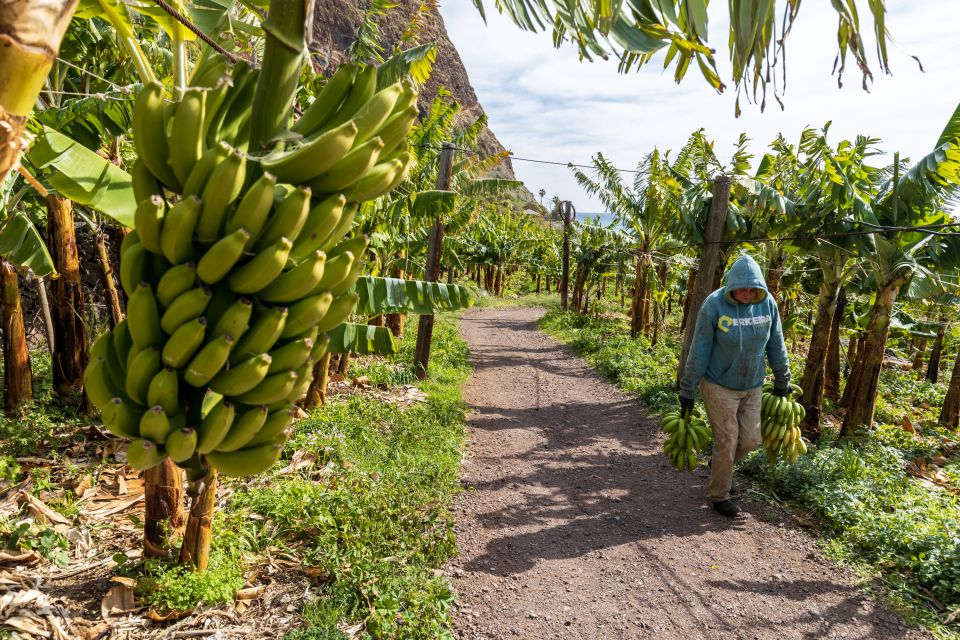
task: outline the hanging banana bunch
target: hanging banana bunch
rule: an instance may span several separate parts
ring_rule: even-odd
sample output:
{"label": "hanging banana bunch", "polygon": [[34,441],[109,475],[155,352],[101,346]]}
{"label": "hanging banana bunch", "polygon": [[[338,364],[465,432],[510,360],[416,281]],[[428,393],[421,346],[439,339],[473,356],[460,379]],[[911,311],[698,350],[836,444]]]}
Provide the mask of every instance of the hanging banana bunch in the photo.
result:
{"label": "hanging banana bunch", "polygon": [[706,449],[711,441],[711,433],[704,420],[694,413],[686,417],[682,416],[679,411],[675,410],[664,414],[661,427],[668,435],[664,443],[664,452],[673,467],[682,471],[694,471],[698,465],[698,454]]}
{"label": "hanging banana bunch", "polygon": [[800,403],[792,399],[794,395],[798,396],[803,392],[796,384],[790,384],[790,393],[786,396],[773,395],[773,384],[764,384],[761,405],[761,432],[765,453],[768,461],[773,465],[781,456],[791,464],[795,463],[799,456],[807,453],[807,447],[801,436],[801,431],[798,426],[805,416],[805,410]]}
{"label": "hanging banana bunch", "polygon": [[132,440],[126,455],[130,465],[148,470],[167,458],[200,474],[205,462],[226,475],[245,476],[263,472],[277,461],[288,436],[293,406],[312,382],[313,363],[325,354],[328,332],[349,318],[358,298],[352,287],[362,273],[368,241],[364,236],[348,238],[359,204],[389,191],[402,181],[415,161],[404,141],[417,116],[417,89],[403,81],[377,91],[377,68],[346,64],[334,74],[284,140],[262,157],[246,154],[251,142],[251,105],[259,72],[242,62],[230,66],[222,56],[204,54],[179,102],[172,102],[160,83],[145,85],[134,104],[133,133],[138,157],[131,175],[138,205],[134,228],[121,245],[120,280],[129,300],[126,319],[96,341],[85,377],[86,390],[111,434]]}

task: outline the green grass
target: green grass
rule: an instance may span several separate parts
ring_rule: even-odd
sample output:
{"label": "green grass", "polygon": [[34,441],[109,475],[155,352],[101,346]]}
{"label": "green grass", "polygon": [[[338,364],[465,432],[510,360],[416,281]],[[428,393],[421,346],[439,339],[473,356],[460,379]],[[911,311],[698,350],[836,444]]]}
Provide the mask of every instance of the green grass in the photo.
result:
{"label": "green grass", "polygon": [[[836,433],[828,430],[820,443],[794,465],[781,462],[772,468],[759,453],[752,454],[740,466],[764,492],[789,508],[813,515],[819,523],[824,548],[835,560],[858,568],[867,587],[876,579],[885,602],[915,623],[928,627],[938,638],[960,638],[960,621],[950,619],[960,608],[960,496],[922,483],[905,473],[906,463],[960,449],[960,436],[935,428],[935,418],[943,396],[943,387],[920,381],[907,372],[883,371],[877,414],[878,425],[872,432],[860,434],[855,442],[838,442]],[[625,321],[620,318],[592,319],[553,308],[541,320],[542,328],[575,349],[603,375],[640,397],[659,413],[676,405],[674,383],[679,347],[676,336],[668,336],[652,350],[646,338],[630,339]],[[922,437],[915,437],[899,425],[905,415],[921,426]],[[955,481],[960,478],[960,460],[953,458],[943,467],[946,474]],[[802,368],[802,361],[793,354],[793,364]]]}

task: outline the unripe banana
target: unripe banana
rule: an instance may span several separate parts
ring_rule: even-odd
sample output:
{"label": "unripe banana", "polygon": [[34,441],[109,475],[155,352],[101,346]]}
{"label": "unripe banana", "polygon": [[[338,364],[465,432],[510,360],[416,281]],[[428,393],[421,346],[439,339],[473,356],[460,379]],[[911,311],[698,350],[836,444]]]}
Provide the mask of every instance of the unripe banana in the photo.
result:
{"label": "unripe banana", "polygon": [[294,184],[302,184],[330,168],[339,160],[349,152],[355,140],[361,132],[352,120],[310,139],[306,140],[303,145],[293,150],[270,154],[263,159],[261,163],[265,170],[272,172],[282,181]]}
{"label": "unripe banana", "polygon": [[293,370],[299,368],[310,356],[314,346],[314,339],[308,337],[295,340],[284,345],[276,348],[270,352],[272,360],[268,373],[270,375],[283,371]]}
{"label": "unripe banana", "polygon": [[324,333],[330,331],[344,322],[353,312],[359,299],[359,295],[355,292],[349,292],[342,295],[332,301],[325,314],[317,323],[316,327],[319,333]]}
{"label": "unripe banana", "polygon": [[233,270],[227,278],[228,285],[234,292],[242,294],[254,294],[268,285],[280,275],[287,263],[292,247],[291,241],[286,238],[280,238],[276,243],[261,251],[250,261]]}
{"label": "unripe banana", "polygon": [[306,395],[313,381],[313,366],[314,362],[312,358],[307,360],[297,371],[297,378],[295,383],[284,399],[268,406],[271,411],[274,411],[286,408],[297,402]]}
{"label": "unripe banana", "polygon": [[90,360],[84,372],[84,390],[91,402],[102,412],[104,408],[114,397],[118,397],[121,393],[121,388],[118,388],[106,371],[106,358],[99,356]]}
{"label": "unripe banana", "polygon": [[353,119],[359,131],[355,144],[360,144],[374,135],[393,113],[396,105],[404,90],[403,84],[398,81],[379,91],[357,112]]}
{"label": "unripe banana", "polygon": [[322,243],[320,248],[329,254],[329,251],[336,246],[353,227],[353,223],[359,208],[359,203],[355,202],[349,202],[344,207],[340,220],[334,229],[326,239]]}
{"label": "unripe banana", "polygon": [[331,287],[330,292],[336,298],[353,287],[358,279],[362,276],[365,265],[364,261],[358,258],[354,260],[351,270],[345,279]]}
{"label": "unripe banana", "polygon": [[335,164],[326,171],[319,174],[308,182],[314,193],[320,194],[333,193],[339,193],[359,180],[375,165],[384,145],[380,137],[375,137],[353,149],[345,155]]}
{"label": "unripe banana", "polygon": [[377,164],[361,178],[342,193],[349,201],[364,201],[374,199],[387,192],[395,185],[397,177],[401,175],[406,165],[402,160],[398,159]]}
{"label": "unripe banana", "polygon": [[126,401],[119,397],[114,397],[101,410],[101,416],[105,427],[111,434],[125,438],[139,438],[139,425],[143,411],[140,407]]}
{"label": "unripe banana", "polygon": [[243,446],[249,448],[256,447],[274,440],[284,433],[292,421],[295,409],[288,407],[271,412],[267,417],[263,425],[251,440]]}
{"label": "unripe banana", "polygon": [[138,157],[134,163],[131,172],[131,181],[135,199],[138,203],[155,195],[162,196],[162,188],[156,178],[149,170],[144,162]]}
{"label": "unripe banana", "polygon": [[162,359],[165,365],[177,369],[184,367],[192,358],[203,343],[206,329],[206,319],[201,316],[183,324],[170,336],[162,351]]}
{"label": "unripe banana", "polygon": [[257,355],[270,351],[285,329],[289,315],[288,309],[284,307],[272,307],[258,313],[252,325],[235,346],[230,362],[236,364]]}
{"label": "unripe banana", "polygon": [[122,256],[120,263],[119,272],[121,285],[125,293],[130,296],[141,282],[151,280],[150,273],[149,253],[146,248],[141,242],[129,243],[127,250]]}
{"label": "unripe banana", "polygon": [[157,346],[150,346],[139,351],[129,367],[127,371],[125,391],[130,398],[141,405],[146,404],[148,390],[153,377],[161,370],[160,351]]}
{"label": "unripe banana", "polygon": [[371,65],[360,67],[354,76],[350,91],[334,115],[325,122],[323,128],[328,129],[335,127],[353,118],[357,113],[376,93],[377,79],[377,68]]}
{"label": "unripe banana", "polygon": [[317,324],[327,311],[334,297],[329,293],[323,293],[302,300],[290,306],[285,326],[279,338],[289,338],[304,332],[310,327]]}
{"label": "unripe banana", "polygon": [[267,376],[258,384],[248,391],[236,396],[236,401],[244,404],[255,405],[269,405],[285,399],[293,389],[299,377],[299,373],[295,371],[286,371],[272,375]]}
{"label": "unripe banana", "polygon": [[324,291],[328,291],[348,278],[351,272],[354,261],[354,254],[349,251],[336,256],[328,256],[324,266],[324,271],[321,278],[314,287],[312,292],[317,293]]}
{"label": "unripe banana", "polygon": [[419,114],[419,112],[416,106],[411,106],[399,112],[394,112],[381,128],[376,132],[376,136],[382,139],[384,146],[381,152],[381,156],[392,153],[395,149],[403,143],[416,120]]}
{"label": "unripe banana", "polygon": [[192,262],[186,262],[172,267],[165,271],[158,282],[156,296],[161,307],[168,308],[178,296],[193,288],[196,283],[196,265]]}
{"label": "unripe banana", "polygon": [[187,365],[184,375],[184,381],[195,387],[204,387],[213,377],[219,373],[227,362],[231,350],[235,342],[233,337],[228,334],[224,334],[206,343]]}
{"label": "unripe banana", "polygon": [[258,241],[254,246],[257,251],[270,246],[282,238],[289,238],[291,242],[295,240],[306,222],[310,209],[311,190],[307,188],[297,188],[289,194],[276,209],[274,215],[270,217]]}
{"label": "unripe banana", "polygon": [[166,457],[165,451],[158,445],[148,440],[140,439],[136,439],[131,442],[127,449],[126,454],[127,463],[139,470],[144,471],[154,467],[163,462]]}
{"label": "unripe banana", "polygon": [[271,173],[264,173],[247,191],[235,210],[229,218],[226,227],[226,233],[232,233],[241,228],[246,228],[250,235],[246,247],[252,246],[259,238],[273,206],[276,179]]}
{"label": "unripe banana", "polygon": [[158,180],[178,192],[180,185],[168,161],[170,157],[164,112],[163,86],[158,82],[152,82],[143,86],[135,101],[133,112],[133,122],[134,144],[139,158]]}
{"label": "unripe banana", "polygon": [[198,439],[196,447],[196,451],[201,454],[206,454],[215,449],[223,440],[229,432],[236,416],[235,405],[225,398],[212,408],[202,420],[198,429]]}
{"label": "unripe banana", "polygon": [[233,151],[229,144],[221,141],[207,149],[192,169],[183,189],[183,197],[199,196],[209,181],[213,170],[227,159]]}
{"label": "unripe banana", "polygon": [[234,151],[223,161],[214,168],[204,189],[201,199],[203,204],[201,213],[196,228],[196,236],[202,243],[211,243],[220,238],[223,229],[228,207],[237,197],[242,189],[246,173],[246,158],[238,152]]}
{"label": "unripe banana", "polygon": [[171,336],[184,324],[202,315],[210,301],[213,292],[207,287],[196,287],[181,294],[173,301],[162,315],[160,323],[164,332]]}
{"label": "unripe banana", "polygon": [[241,297],[231,304],[221,316],[209,334],[211,340],[223,335],[231,335],[235,340],[240,338],[249,328],[249,323],[253,309],[253,305],[250,299],[245,297]]}
{"label": "unripe banana", "polygon": [[264,425],[268,417],[268,411],[263,405],[256,407],[249,407],[235,417],[233,424],[228,433],[214,449],[221,452],[231,452],[242,448],[255,437]]}
{"label": "unripe banana", "polygon": [[145,282],[141,282],[130,296],[127,305],[128,329],[134,344],[141,349],[154,345],[158,345],[163,342],[164,336],[161,326],[157,301],[149,284]]}
{"label": "unripe banana", "polygon": [[309,211],[306,224],[301,230],[290,256],[293,260],[300,261],[322,246],[332,234],[337,227],[342,217],[346,200],[340,193],[328,198]]}
{"label": "unripe banana", "polygon": [[164,411],[162,406],[157,405],[148,409],[142,416],[139,423],[139,433],[140,437],[147,439],[157,444],[164,444],[169,434],[173,427],[168,416]]}
{"label": "unripe banana", "polygon": [[291,129],[306,136],[319,129],[332,117],[351,90],[357,70],[356,64],[344,64],[339,67],[315,97],[314,101],[310,104]]}
{"label": "unripe banana", "polygon": [[110,343],[110,347],[108,359],[112,368],[116,366],[121,372],[125,372],[125,368],[120,368],[122,363],[126,362],[127,355],[133,344],[129,329],[129,324],[125,318],[116,325],[112,331],[112,339]]}
{"label": "unripe banana", "polygon": [[171,208],[167,213],[161,233],[161,246],[164,257],[173,264],[179,264],[195,258],[195,250],[193,244],[193,235],[198,222],[202,206],[200,199],[195,196],[186,196]]}
{"label": "unripe banana", "polygon": [[244,228],[240,228],[217,241],[207,250],[197,264],[197,275],[204,282],[211,284],[217,283],[227,275],[241,257],[245,247],[252,235]]}
{"label": "unripe banana", "polygon": [[266,353],[260,354],[220,372],[210,381],[209,386],[212,390],[225,396],[235,397],[245,393],[256,387],[266,377],[272,358]]}
{"label": "unripe banana", "polygon": [[165,443],[165,449],[167,454],[174,462],[181,463],[186,461],[192,457],[196,449],[198,437],[196,430],[190,427],[185,427],[172,431],[168,436]]}
{"label": "unripe banana", "polygon": [[352,253],[355,259],[359,259],[365,252],[369,244],[369,238],[365,235],[361,234],[341,242],[327,252],[329,257],[334,257],[348,252]]}
{"label": "unripe banana", "polygon": [[179,379],[174,368],[165,367],[154,375],[148,386],[146,401],[146,406],[161,406],[169,416],[179,411]]}
{"label": "unripe banana", "polygon": [[160,236],[165,210],[165,202],[161,196],[154,195],[141,201],[135,212],[135,226],[142,245],[148,250],[156,254],[161,254]]}
{"label": "unripe banana", "polygon": [[285,434],[275,440],[260,446],[231,452],[224,452],[214,451],[207,455],[207,460],[223,475],[240,477],[259,474],[273,466],[280,458],[286,438]]}
{"label": "unripe banana", "polygon": [[301,299],[312,291],[323,278],[326,255],[320,251],[316,251],[314,255],[289,271],[282,274],[257,293],[257,297],[262,301],[276,303],[292,302]]}
{"label": "unripe banana", "polygon": [[171,135],[169,139],[170,153],[170,161],[175,175],[180,184],[185,184],[189,177],[192,170],[201,158],[203,151],[203,128],[207,90],[195,87],[191,87],[184,92],[172,121]]}

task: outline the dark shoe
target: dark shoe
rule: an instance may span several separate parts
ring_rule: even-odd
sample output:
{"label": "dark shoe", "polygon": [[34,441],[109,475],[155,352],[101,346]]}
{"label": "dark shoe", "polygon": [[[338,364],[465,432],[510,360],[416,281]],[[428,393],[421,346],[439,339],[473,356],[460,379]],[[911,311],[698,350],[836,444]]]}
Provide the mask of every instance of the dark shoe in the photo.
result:
{"label": "dark shoe", "polygon": [[738,504],[730,500],[724,500],[712,502],[713,507],[716,511],[725,516],[730,518],[738,516],[741,512],[741,509]]}

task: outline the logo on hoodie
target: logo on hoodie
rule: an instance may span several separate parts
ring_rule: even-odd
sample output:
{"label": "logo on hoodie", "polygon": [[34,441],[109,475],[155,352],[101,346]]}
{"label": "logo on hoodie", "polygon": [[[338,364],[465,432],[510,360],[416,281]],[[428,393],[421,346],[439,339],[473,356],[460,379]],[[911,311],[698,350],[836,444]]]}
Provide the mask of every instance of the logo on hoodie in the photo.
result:
{"label": "logo on hoodie", "polygon": [[741,326],[760,325],[770,323],[772,318],[770,314],[765,315],[751,316],[740,318],[735,318],[725,315],[721,315],[718,319],[717,328],[724,333],[729,332],[730,326]]}

